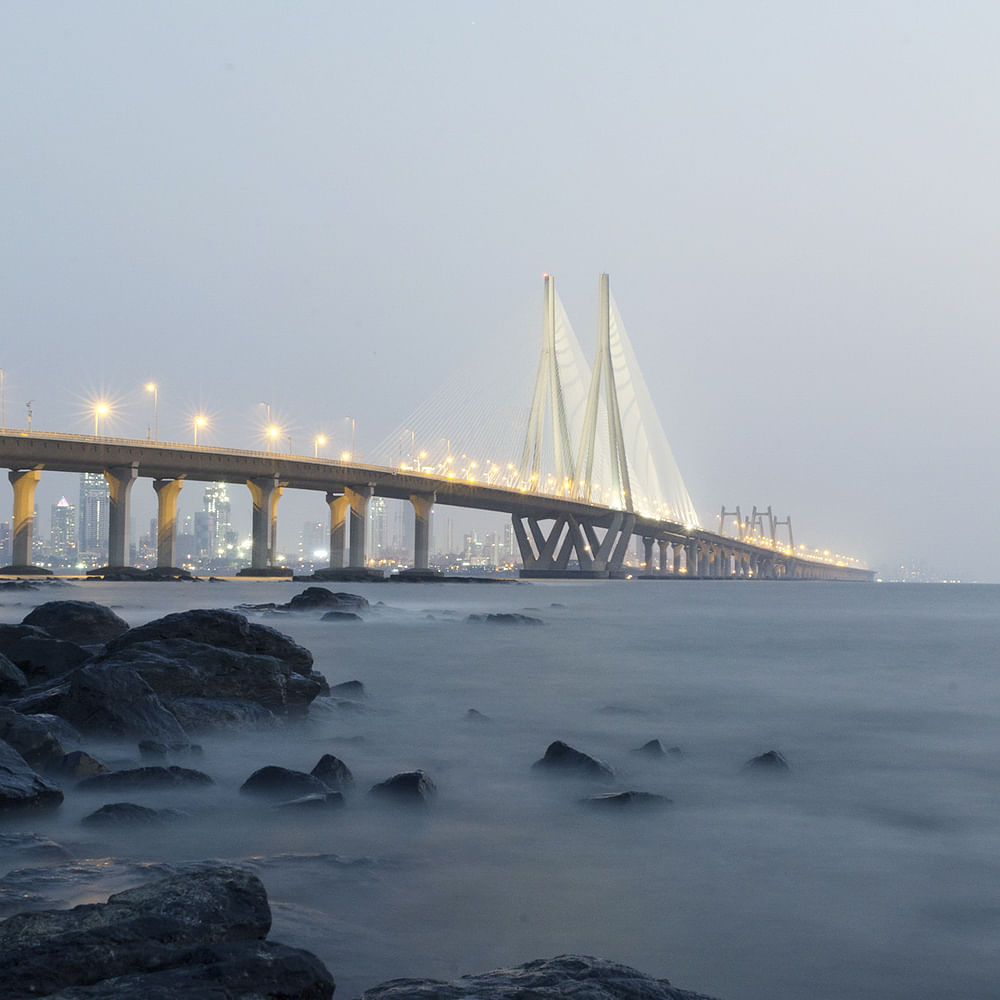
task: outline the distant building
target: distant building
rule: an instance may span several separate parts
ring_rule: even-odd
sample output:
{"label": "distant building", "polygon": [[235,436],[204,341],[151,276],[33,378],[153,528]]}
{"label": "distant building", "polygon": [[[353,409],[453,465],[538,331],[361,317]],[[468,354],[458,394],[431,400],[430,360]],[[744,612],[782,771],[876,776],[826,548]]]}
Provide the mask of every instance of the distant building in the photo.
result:
{"label": "distant building", "polygon": [[78,510],[78,538],[77,551],[80,558],[89,562],[106,562],[108,543],[109,492],[107,483],[102,473],[82,473],[80,481],[80,500]]}
{"label": "distant building", "polygon": [[231,522],[231,502],[229,497],[227,484],[223,482],[214,482],[206,488],[203,495],[203,511],[211,516],[210,536],[207,547],[208,554],[215,559],[231,557],[237,542],[237,537]]}
{"label": "distant building", "polygon": [[51,558],[56,565],[68,567],[75,563],[77,555],[77,535],[76,508],[63,496],[51,509],[49,543]]}
{"label": "distant building", "polygon": [[11,560],[11,527],[9,521],[0,522],[0,565],[9,565]]}

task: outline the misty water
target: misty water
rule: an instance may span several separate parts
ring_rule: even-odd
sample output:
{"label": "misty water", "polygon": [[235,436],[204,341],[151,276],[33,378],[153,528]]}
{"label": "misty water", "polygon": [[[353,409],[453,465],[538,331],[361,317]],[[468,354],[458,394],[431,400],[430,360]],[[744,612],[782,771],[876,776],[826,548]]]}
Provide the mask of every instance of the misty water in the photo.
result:
{"label": "misty water", "polygon": [[[322,623],[319,614],[254,615],[308,647],[331,684],[359,679],[368,692],[360,706],[319,699],[305,722],[262,732],[196,736],[204,754],[174,762],[203,769],[217,781],[211,790],[102,796],[68,793],[58,814],[3,821],[0,834],[23,829],[50,837],[73,852],[73,861],[34,860],[0,849],[0,894],[6,914],[20,892],[26,908],[92,902],[163,871],[210,858],[253,867],[267,888],[275,918],[271,938],[312,950],[328,964],[342,998],[394,976],[449,977],[571,951],[603,956],[725,1000],[991,996],[1000,984],[1000,726],[1000,587],[625,581],[491,585],[392,584],[343,587],[375,601],[360,623]],[[106,602],[134,626],[174,610],[288,600],[301,583],[100,584],[0,595],[0,622],[15,622],[44,600],[71,597]],[[344,810],[288,817],[237,791],[254,768],[271,763],[308,771],[325,751],[335,753],[353,770],[357,784]],[[578,801],[606,788],[540,776],[530,767],[559,738],[612,764],[619,788],[661,793],[674,801],[664,809],[599,811]],[[188,810],[190,818],[162,828],[95,832],[79,820],[105,802],[121,799]],[[385,807],[364,794],[374,782],[411,767],[424,769],[438,786],[437,799],[425,810]],[[792,766],[785,777],[747,774],[743,762],[775,747]],[[467,623],[470,612],[518,611],[544,620],[536,627]],[[652,738],[683,748],[684,758],[647,759],[629,752]],[[139,759],[135,745],[90,742],[88,748],[111,763]],[[470,707],[490,721],[470,721]]]}

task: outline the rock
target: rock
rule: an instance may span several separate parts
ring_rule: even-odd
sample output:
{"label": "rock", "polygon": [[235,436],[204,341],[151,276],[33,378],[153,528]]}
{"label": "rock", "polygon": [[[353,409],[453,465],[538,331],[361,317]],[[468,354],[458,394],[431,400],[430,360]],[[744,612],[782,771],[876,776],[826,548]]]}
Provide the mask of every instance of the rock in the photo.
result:
{"label": "rock", "polygon": [[60,777],[72,779],[80,779],[110,772],[108,767],[85,751],[81,750],[74,750],[55,760],[50,761],[45,769],[46,773],[55,777]]}
{"label": "rock", "polygon": [[543,625],[542,619],[518,613],[490,613],[488,614],[470,614],[465,621],[473,623],[481,623],[515,625]]}
{"label": "rock", "polygon": [[325,794],[311,794],[273,805],[271,809],[280,810],[291,810],[322,811],[343,808],[346,803],[343,794],[338,791],[332,791]]}
{"label": "rock", "polygon": [[94,602],[74,600],[60,600],[48,602],[37,607],[24,618],[22,623],[41,628],[52,636],[81,645],[106,643],[128,631],[129,624],[109,608]]}
{"label": "rock", "polygon": [[142,759],[147,759],[162,760],[167,758],[167,748],[166,744],[153,740],[141,740],[138,745],[139,752]]}
{"label": "rock", "polygon": [[133,768],[94,775],[79,782],[76,790],[90,792],[173,788],[180,787],[200,787],[213,785],[214,781],[203,772],[174,765],[168,767],[154,765],[137,768]]}
{"label": "rock", "polygon": [[35,636],[27,635],[10,644],[7,648],[6,654],[26,675],[32,683],[58,678],[92,659],[92,653],[73,642],[45,636]]}
{"label": "rock", "polygon": [[292,611],[302,611],[317,610],[323,608],[358,609],[366,608],[370,605],[366,599],[358,595],[342,592],[333,592],[327,588],[311,586],[307,588],[299,594],[294,596],[284,607]]}
{"label": "rock", "polygon": [[623,791],[615,793],[608,793],[586,798],[580,801],[591,806],[605,808],[645,807],[657,807],[671,804],[672,800],[667,797],[657,794],[638,791]]}
{"label": "rock", "polygon": [[44,769],[53,761],[61,759],[65,752],[64,748],[58,738],[46,722],[37,717],[23,714],[6,707],[0,707],[0,738],[11,746],[33,767]]}
{"label": "rock", "polygon": [[753,772],[786,773],[790,771],[790,767],[782,754],[776,750],[771,750],[754,757],[745,763],[743,770]]}
{"label": "rock", "polygon": [[329,694],[335,697],[351,700],[364,700],[367,696],[363,683],[357,680],[352,680],[331,686],[329,690]]}
{"label": "rock", "polygon": [[25,690],[28,685],[28,681],[23,671],[5,655],[0,652],[0,697],[15,697]]}
{"label": "rock", "polygon": [[0,624],[0,652],[5,654],[10,645],[25,637],[30,636],[38,638],[50,638],[44,630],[29,625],[19,624]]}
{"label": "rock", "polygon": [[311,775],[323,782],[328,788],[341,791],[352,786],[354,782],[353,775],[344,762],[332,754],[324,754],[311,771]]}
{"label": "rock", "polygon": [[186,732],[192,733],[225,730],[236,728],[270,728],[280,724],[280,720],[270,711],[257,703],[232,699],[166,698],[165,705],[175,716]]}
{"label": "rock", "polygon": [[[46,810],[58,807],[63,800],[63,793],[53,784],[35,772],[17,751],[5,741],[0,740],[0,813],[30,810]],[[0,984],[4,981],[0,974]]]}
{"label": "rock", "polygon": [[140,826],[159,825],[182,818],[185,814],[177,810],[169,809],[158,810],[128,802],[108,803],[94,812],[82,818],[81,823],[92,826]]}
{"label": "rock", "polygon": [[16,851],[23,858],[38,861],[66,861],[72,858],[71,852],[61,845],[48,838],[34,834],[20,833],[0,833],[0,849]]}
{"label": "rock", "polygon": [[321,621],[331,622],[332,621],[362,621],[361,616],[354,612],[336,610],[327,612],[321,616]]}
{"label": "rock", "polygon": [[490,722],[493,720],[484,714],[475,709],[469,708],[464,717],[466,721],[478,723]]}
{"label": "rock", "polygon": [[240,788],[241,793],[271,798],[286,798],[290,796],[299,797],[316,794],[325,795],[329,790],[323,781],[311,774],[273,765],[268,765],[257,770],[246,780]]}
{"label": "rock", "polygon": [[614,773],[608,765],[560,741],[554,741],[547,749],[544,756],[532,765],[534,769],[542,770],[605,781],[614,780]]}
{"label": "rock", "polygon": [[652,739],[640,747],[631,751],[631,753],[655,758],[661,758],[667,755],[658,739]]}
{"label": "rock", "polygon": [[[263,886],[255,875],[234,867],[221,866],[173,876],[111,896],[105,904],[86,904],[69,909],[17,914],[0,923],[0,976],[6,1000],[48,995],[67,988],[91,985],[116,977],[159,972],[170,967],[191,970],[194,951],[217,943],[262,941],[270,927],[270,911]],[[133,992],[108,993],[104,995],[153,997],[140,986]],[[189,996],[208,996],[204,987]]]}
{"label": "rock", "polygon": [[271,656],[288,665],[292,671],[308,676],[312,672],[313,658],[311,653],[287,636],[267,626],[249,622],[245,616],[233,611],[214,609],[198,609],[172,614],[133,629],[108,644],[109,653],[152,640],[185,639],[237,652]]}
{"label": "rock", "polygon": [[422,769],[398,773],[386,780],[375,785],[370,789],[369,794],[377,798],[384,800],[413,805],[426,805],[436,792],[436,787]]}
{"label": "rock", "polygon": [[653,978],[626,966],[589,956],[563,955],[550,959],[540,959],[512,968],[500,969],[450,982],[424,979],[395,979],[366,990],[359,1000],[491,1000],[564,1000],[569,997],[585,1000],[712,1000],[702,995],[673,987],[668,980]]}
{"label": "rock", "polygon": [[123,666],[133,669],[160,697],[238,700],[256,702],[279,716],[302,715],[307,712],[309,704],[323,689],[323,684],[311,678],[294,673],[288,665],[273,656],[231,650],[183,638],[141,641],[117,649],[101,658],[100,663],[106,666]]}

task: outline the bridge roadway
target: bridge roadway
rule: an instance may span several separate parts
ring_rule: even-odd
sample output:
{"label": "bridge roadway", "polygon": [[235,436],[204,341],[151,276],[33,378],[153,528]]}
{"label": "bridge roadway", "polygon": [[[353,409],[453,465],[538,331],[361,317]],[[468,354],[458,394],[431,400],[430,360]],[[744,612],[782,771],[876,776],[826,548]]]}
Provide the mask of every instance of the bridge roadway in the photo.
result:
{"label": "bridge roadway", "polygon": [[[274,562],[278,499],[286,488],[324,493],[330,514],[330,569],[365,567],[367,505],[372,495],[409,501],[414,509],[414,569],[428,567],[430,512],[434,503],[510,514],[524,565],[523,577],[604,577],[620,575],[632,535],[643,537],[648,572],[666,576],[872,580],[872,572],[799,557],[766,544],[758,544],[573,499],[416,471],[273,452],[248,451],[142,440],[11,430],[0,431],[0,467],[7,467],[14,494],[12,534],[12,569],[28,567],[31,562],[35,489],[43,471],[103,473],[109,488],[108,566],[127,566],[131,490],[137,478],[152,479],[158,502],[158,567],[174,566],[178,494],[186,481],[239,483],[248,487],[252,504],[252,569],[264,570]],[[654,570],[653,545],[659,546],[658,570]]]}

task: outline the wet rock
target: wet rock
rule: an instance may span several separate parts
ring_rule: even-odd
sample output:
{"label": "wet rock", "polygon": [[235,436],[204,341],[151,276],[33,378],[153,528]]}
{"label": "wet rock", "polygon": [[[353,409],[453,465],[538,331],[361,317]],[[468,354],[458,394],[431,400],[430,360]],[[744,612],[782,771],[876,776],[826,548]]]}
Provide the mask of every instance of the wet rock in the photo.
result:
{"label": "wet rock", "polygon": [[92,659],[92,653],[73,642],[43,635],[37,636],[27,635],[10,644],[7,648],[6,654],[25,674],[31,683],[37,683],[61,677]]}
{"label": "wet rock", "polygon": [[469,708],[464,718],[468,721],[478,723],[491,722],[493,719],[473,708]]}
{"label": "wet rock", "polygon": [[61,759],[65,752],[64,748],[50,726],[40,718],[23,714],[6,707],[0,707],[0,738],[13,747],[32,767],[43,769],[53,761]]}
{"label": "wet rock", "polygon": [[45,769],[47,774],[57,778],[80,779],[96,775],[108,773],[110,769],[100,761],[83,750],[73,750],[57,759],[50,761]]}
{"label": "wet rock", "polygon": [[341,609],[361,609],[369,607],[369,602],[363,596],[342,592],[334,592],[326,588],[313,586],[307,588],[299,594],[292,597],[284,607],[292,611],[305,611],[336,608]]}
{"label": "wet rock", "polygon": [[330,687],[329,694],[337,698],[360,701],[365,699],[367,696],[363,683],[358,680],[352,680],[334,685]]}
{"label": "wet rock", "polygon": [[518,613],[490,613],[488,614],[471,614],[467,617],[466,622],[511,625],[543,625],[542,619]]}
{"label": "wet rock", "polygon": [[667,755],[658,739],[652,739],[640,747],[632,750],[631,753],[654,758],[661,758]]}
{"label": "wet rock", "polygon": [[82,818],[81,823],[91,826],[154,826],[177,820],[186,816],[181,811],[170,809],[155,809],[127,802],[105,804],[94,812]]}
{"label": "wet rock", "polygon": [[155,740],[144,740],[139,742],[138,747],[140,755],[143,759],[158,760],[163,760],[172,754],[182,754],[186,755],[202,753],[202,747],[196,744],[182,743],[165,744]]}
{"label": "wet rock", "polygon": [[382,800],[411,805],[426,805],[436,793],[436,787],[430,778],[421,770],[396,773],[388,779],[373,786],[368,794]]}
{"label": "wet rock", "polygon": [[16,851],[20,858],[42,861],[64,861],[72,858],[71,852],[61,845],[48,838],[29,833],[0,833],[0,849],[8,851]]}
{"label": "wet rock", "polygon": [[54,784],[35,772],[18,752],[5,741],[0,740],[0,813],[17,812],[29,810],[46,810],[58,807],[63,800],[63,793]]}
{"label": "wet rock", "polygon": [[790,772],[790,768],[784,756],[778,750],[771,750],[754,757],[745,763],[743,770],[751,772],[782,774]]}
{"label": "wet rock", "polygon": [[4,654],[0,653],[0,697],[14,697],[23,692],[28,685],[28,681],[23,671]]}
{"label": "wet rock", "polygon": [[361,616],[354,612],[337,610],[327,612],[321,616],[321,621],[331,622],[338,621],[362,621]]}
{"label": "wet rock", "polygon": [[352,773],[344,762],[332,754],[324,754],[311,771],[311,775],[319,779],[330,789],[342,791],[347,788],[353,786],[354,780]]}
{"label": "wet rock", "polygon": [[343,808],[346,803],[343,794],[338,791],[332,791],[325,794],[312,794],[276,804],[271,807],[276,810],[307,811],[325,811]]}
{"label": "wet rock", "polygon": [[38,638],[50,638],[44,630],[29,625],[19,624],[0,624],[0,652],[6,654],[7,649],[14,643],[23,638],[30,636]]}
{"label": "wet rock", "polygon": [[79,782],[76,790],[90,792],[155,789],[186,787],[202,787],[214,784],[213,780],[203,772],[174,765],[168,767],[154,765],[136,768],[132,768],[95,775]]}
{"label": "wet rock", "polygon": [[512,968],[499,969],[449,982],[425,979],[395,979],[366,990],[359,1000],[503,1000],[565,1000],[568,996],[585,1000],[712,1000],[704,995],[672,987],[668,980],[650,977],[632,968],[591,956],[563,955],[550,959],[540,959]]}
{"label": "wet rock", "polygon": [[37,607],[24,618],[22,623],[41,628],[51,636],[81,645],[106,643],[128,631],[129,624],[108,607],[94,602],[74,600],[60,600],[48,602]]}
{"label": "wet rock", "polygon": [[266,708],[254,702],[231,699],[166,698],[165,704],[178,720],[186,732],[194,733],[235,729],[272,728],[280,724],[278,717]]}
{"label": "wet rock", "polygon": [[555,741],[549,745],[543,757],[532,765],[534,769],[605,781],[614,780],[614,772],[608,765],[560,741]]}
{"label": "wet rock", "polygon": [[[0,924],[0,977],[7,1000],[49,995],[70,987],[86,986],[116,977],[158,972],[173,967],[191,971],[195,950],[221,942],[261,942],[270,928],[270,912],[263,886],[253,874],[233,867],[219,866],[196,872],[173,876],[111,896],[106,904],[88,904],[68,909],[14,915]],[[154,995],[137,986],[133,992],[104,994],[135,997]],[[192,991],[190,997],[206,995],[204,986],[202,992]]]}
{"label": "wet rock", "polygon": [[141,641],[118,649],[101,658],[100,663],[106,666],[123,666],[135,670],[158,695],[164,698],[195,698],[251,701],[261,705],[278,716],[306,714],[309,704],[324,688],[320,682],[293,672],[289,665],[272,656],[230,650],[183,638]]}
{"label": "wet rock", "polygon": [[111,642],[108,647],[109,654],[151,640],[184,639],[237,652],[271,656],[288,665],[292,671],[308,676],[312,672],[313,658],[310,652],[279,631],[264,625],[249,622],[245,616],[233,611],[217,609],[197,609],[172,614],[133,629]]}
{"label": "wet rock", "polygon": [[240,788],[241,793],[270,798],[301,797],[314,794],[325,795],[329,790],[323,781],[311,774],[273,765],[268,765],[257,770],[246,780]]}
{"label": "wet rock", "polygon": [[672,800],[665,796],[639,791],[630,790],[620,792],[603,794],[586,798],[580,801],[592,807],[617,809],[626,808],[641,808],[660,807],[671,804]]}

